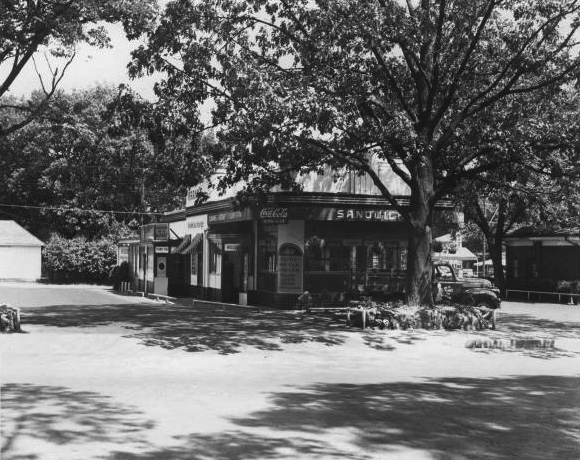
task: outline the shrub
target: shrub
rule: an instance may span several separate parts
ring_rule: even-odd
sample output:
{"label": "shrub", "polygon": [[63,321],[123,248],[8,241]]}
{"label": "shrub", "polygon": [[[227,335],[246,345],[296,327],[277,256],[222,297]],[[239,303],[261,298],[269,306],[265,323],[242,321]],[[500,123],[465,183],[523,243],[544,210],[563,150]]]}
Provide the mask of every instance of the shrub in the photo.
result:
{"label": "shrub", "polygon": [[559,292],[572,293],[580,293],[580,280],[576,281],[566,280],[561,280],[557,282],[557,289]]}
{"label": "shrub", "polygon": [[90,241],[82,237],[67,239],[53,234],[43,250],[43,270],[50,282],[67,282],[76,283],[80,282],[95,283],[108,283],[109,275],[116,264],[117,251],[116,246],[111,240],[103,239],[96,241]]}
{"label": "shrub", "polygon": [[129,264],[126,260],[119,265],[114,267],[113,268],[110,275],[110,280],[112,284],[114,289],[119,289],[121,285],[121,282],[126,282],[130,281]]}
{"label": "shrub", "polygon": [[495,326],[492,320],[491,310],[484,308],[477,308],[472,306],[458,305],[438,306],[434,308],[407,306],[400,302],[390,303],[375,302],[371,300],[353,303],[353,307],[347,315],[347,326],[360,326],[362,322],[362,315],[366,315],[364,324],[369,327],[377,327],[381,329],[452,329],[477,330],[490,328]]}

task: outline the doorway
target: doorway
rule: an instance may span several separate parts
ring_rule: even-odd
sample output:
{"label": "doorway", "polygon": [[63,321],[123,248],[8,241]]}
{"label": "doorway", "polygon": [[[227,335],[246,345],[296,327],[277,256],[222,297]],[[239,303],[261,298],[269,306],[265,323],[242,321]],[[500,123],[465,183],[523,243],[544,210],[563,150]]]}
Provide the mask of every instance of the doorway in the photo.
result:
{"label": "doorway", "polygon": [[241,251],[227,251],[229,252],[224,252],[222,262],[223,262],[222,271],[222,301],[230,303],[238,303],[241,284],[240,282],[241,274]]}

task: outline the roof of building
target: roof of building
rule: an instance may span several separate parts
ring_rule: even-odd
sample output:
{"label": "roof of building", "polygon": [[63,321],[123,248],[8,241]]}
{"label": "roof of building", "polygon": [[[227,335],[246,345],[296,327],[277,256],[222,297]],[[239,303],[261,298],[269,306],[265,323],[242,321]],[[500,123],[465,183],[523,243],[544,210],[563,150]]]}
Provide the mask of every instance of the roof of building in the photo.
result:
{"label": "roof of building", "polygon": [[458,261],[473,260],[477,260],[477,256],[472,252],[468,249],[464,247],[459,247],[455,253],[444,252],[438,253],[433,253],[433,259],[441,261],[449,261],[453,260]]}
{"label": "roof of building", "polygon": [[448,233],[449,234],[445,234],[436,238],[435,237],[435,241],[442,243],[450,243],[455,241],[455,239],[452,235]]}
{"label": "roof of building", "polygon": [[13,220],[0,220],[0,246],[41,246],[45,244]]}
{"label": "roof of building", "polygon": [[506,238],[518,238],[541,237],[563,237],[580,236],[580,227],[576,227],[564,229],[538,228],[534,227],[523,227],[516,230],[507,235]]}

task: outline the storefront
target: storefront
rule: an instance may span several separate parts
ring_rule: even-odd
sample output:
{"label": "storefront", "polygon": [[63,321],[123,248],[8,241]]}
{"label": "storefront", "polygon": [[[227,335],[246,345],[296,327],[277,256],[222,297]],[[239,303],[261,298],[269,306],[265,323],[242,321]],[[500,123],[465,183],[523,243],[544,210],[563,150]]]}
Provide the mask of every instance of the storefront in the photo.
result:
{"label": "storefront", "polygon": [[386,208],[375,207],[368,200],[360,200],[359,205],[340,206],[341,201],[320,196],[307,199],[302,203],[290,202],[260,208],[256,218],[257,232],[257,288],[252,297],[257,304],[275,303],[290,306],[296,301],[297,296],[306,291],[313,293],[342,293],[352,291],[371,293],[387,293],[399,288],[405,270],[407,253],[405,232],[399,214]]}
{"label": "storefront", "polygon": [[[179,239],[168,255],[168,294],[242,304],[271,306],[281,308],[294,308],[299,296],[306,291],[313,293],[362,292],[372,294],[389,294],[401,292],[404,286],[407,263],[407,240],[405,226],[399,213],[390,209],[381,198],[331,194],[305,194],[299,195],[278,193],[267,203],[239,208],[234,198],[188,207],[185,212],[186,234]],[[449,207],[440,212],[453,212]]]}
{"label": "storefront", "polygon": [[169,238],[169,225],[166,223],[147,224],[141,228],[140,238],[137,240],[127,240],[120,242],[120,247],[127,247],[127,253],[126,260],[129,264],[129,273],[132,283],[132,289],[146,293],[152,293],[164,295],[168,295],[168,257],[171,247],[177,243]]}

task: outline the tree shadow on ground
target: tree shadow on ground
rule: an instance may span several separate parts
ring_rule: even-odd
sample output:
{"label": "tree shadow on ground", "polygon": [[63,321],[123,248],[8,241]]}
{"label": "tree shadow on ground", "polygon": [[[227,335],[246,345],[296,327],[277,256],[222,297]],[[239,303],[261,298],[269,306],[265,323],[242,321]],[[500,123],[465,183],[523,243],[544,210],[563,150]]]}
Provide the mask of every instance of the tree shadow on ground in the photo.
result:
{"label": "tree shadow on ground", "polygon": [[[111,398],[92,392],[74,391],[64,387],[32,385],[28,384],[5,384],[1,389],[2,421],[2,459],[41,458],[35,453],[31,453],[27,448],[36,445],[40,442],[70,447],[86,445],[88,443],[99,443],[119,445],[130,445],[134,448],[151,448],[143,432],[155,426],[153,421],[144,419],[143,414],[134,408],[115,403]],[[28,453],[19,452],[23,447]]]}
{"label": "tree shadow on ground", "polygon": [[233,419],[236,429],[213,435],[191,435],[179,438],[183,445],[177,448],[159,449],[137,455],[124,451],[116,452],[114,458],[121,460],[150,460],[162,458],[166,460],[219,458],[233,459],[345,458],[354,459],[387,458],[427,458],[439,460],[454,460],[573,459],[580,458],[580,421],[578,417],[580,378],[557,376],[525,376],[499,379],[477,379],[451,378],[414,383],[404,382],[377,384],[319,384],[273,395],[268,409],[251,414],[247,417]]}
{"label": "tree shadow on ground", "polygon": [[128,333],[126,337],[137,338],[144,344],[150,346],[158,346],[168,350],[180,348],[190,352],[212,350],[227,354],[239,352],[243,346],[251,346],[264,350],[282,350],[284,344],[314,342],[329,346],[342,345],[346,339],[347,329],[339,327],[338,323],[331,318],[312,317],[287,311],[272,311],[257,313],[234,311],[215,311],[211,309],[195,309],[180,305],[172,305],[143,303],[139,304],[105,305],[62,305],[30,308],[22,307],[22,320],[25,330],[27,325],[39,325],[63,328],[69,327],[90,328],[115,324],[121,325]]}
{"label": "tree shadow on ground", "polygon": [[478,353],[516,353],[538,359],[548,359],[566,357],[575,357],[580,355],[580,347],[576,346],[571,349],[566,349],[558,346],[565,342],[571,343],[580,339],[580,322],[566,322],[549,320],[532,315],[525,314],[503,313],[502,311],[497,330],[476,334],[466,343],[466,347]]}
{"label": "tree shadow on ground", "polygon": [[532,315],[524,314],[502,313],[498,324],[501,331],[508,331],[513,334],[537,333],[539,330],[543,333],[563,338],[580,338],[580,322],[566,322],[549,320]]}
{"label": "tree shadow on ground", "polygon": [[[139,339],[144,345],[161,347],[168,350],[181,349],[192,352],[211,350],[224,354],[238,353],[245,345],[264,350],[283,350],[285,344],[315,342],[330,346],[343,345],[350,334],[362,334],[362,340],[368,347],[381,351],[392,351],[398,346],[411,345],[435,335],[446,334],[459,334],[463,331],[418,331],[363,330],[345,327],[345,319],[339,315],[325,314],[314,315],[285,311],[267,311],[258,313],[236,310],[224,312],[206,308],[194,309],[190,306],[155,303],[76,305],[54,305],[42,307],[22,307],[24,330],[29,325],[88,328],[117,324],[127,330],[126,337]],[[544,338],[569,338],[580,339],[580,323],[551,321],[530,315],[502,313],[498,330],[474,333],[475,339],[489,340],[536,339],[539,333]],[[505,347],[480,347],[468,345],[477,352],[515,352],[542,359],[571,356],[575,354],[555,347],[532,349]]]}

